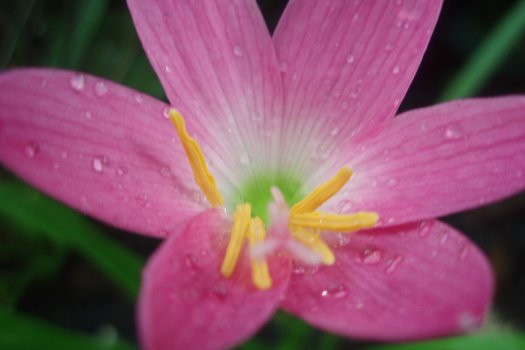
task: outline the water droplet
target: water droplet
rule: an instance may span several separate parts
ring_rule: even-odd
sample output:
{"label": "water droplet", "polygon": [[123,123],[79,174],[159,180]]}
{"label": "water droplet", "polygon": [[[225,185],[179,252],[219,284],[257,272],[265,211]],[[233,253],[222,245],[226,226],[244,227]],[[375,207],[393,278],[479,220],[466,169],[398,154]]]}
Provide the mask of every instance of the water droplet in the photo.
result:
{"label": "water droplet", "polygon": [[161,167],[160,172],[163,177],[171,177],[172,174],[171,171],[170,167],[169,167],[165,165]]}
{"label": "water droplet", "polygon": [[85,81],[86,79],[84,75],[82,74],[74,74],[70,79],[70,84],[73,89],[77,91],[80,91],[84,89],[85,85]]}
{"label": "water droplet", "polygon": [[170,113],[170,108],[169,106],[165,106],[162,111],[162,114],[165,119],[169,119],[170,118],[169,111]]}
{"label": "water droplet", "polygon": [[240,163],[244,165],[248,165],[253,161],[248,153],[245,153],[241,155],[239,159]]}
{"label": "water droplet", "polygon": [[344,110],[348,108],[349,104],[348,102],[344,100],[344,101],[341,102],[341,108]]}
{"label": "water droplet", "polygon": [[358,309],[362,309],[364,307],[364,303],[362,301],[358,301],[355,305],[355,308]]}
{"label": "water droplet", "polygon": [[342,299],[348,295],[348,288],[343,285],[338,285],[323,290],[320,295],[324,298]]}
{"label": "water droplet", "polygon": [[24,153],[25,153],[27,157],[32,158],[36,157],[35,156],[39,151],[39,146],[36,144],[32,143],[28,143],[25,147],[24,149]]}
{"label": "water droplet", "polygon": [[93,160],[92,165],[94,170],[97,172],[101,173],[103,170],[103,161],[101,158],[97,157],[96,156]]}
{"label": "water droplet", "polygon": [[288,72],[287,71],[288,67],[288,63],[286,62],[282,62],[279,64],[279,68],[282,73]]}
{"label": "water droplet", "polygon": [[388,180],[386,184],[389,187],[394,187],[398,184],[398,180],[394,178],[392,178]]}
{"label": "water droplet", "polygon": [[460,253],[460,259],[464,260],[468,257],[469,253],[469,246],[466,244],[465,244]]}
{"label": "water droplet", "polygon": [[88,119],[92,119],[92,113],[90,111],[86,111],[84,114],[85,118]]}
{"label": "water droplet", "polygon": [[244,50],[241,45],[237,44],[233,46],[233,52],[236,57],[240,57],[243,56],[244,52]]}
{"label": "water droplet", "polygon": [[394,107],[398,107],[400,104],[401,100],[398,98],[399,99],[395,99],[393,105],[394,103]]}
{"label": "water droplet", "polygon": [[60,154],[62,159],[67,159],[69,155],[70,154],[66,151],[61,151],[61,153]]}
{"label": "water droplet", "polygon": [[422,239],[423,238],[427,237],[430,231],[430,227],[426,221],[422,221],[419,225],[419,235]]}
{"label": "water droplet", "polygon": [[221,283],[214,286],[211,291],[213,296],[217,299],[220,300],[224,300],[228,297],[230,290],[229,292],[229,287],[225,284]]}
{"label": "water droplet", "polygon": [[458,124],[450,124],[445,130],[444,135],[445,139],[450,140],[457,140],[462,138],[463,136],[463,131],[460,125]]}
{"label": "water droplet", "polygon": [[117,171],[117,175],[120,176],[122,176],[126,174],[128,170],[127,169],[126,167],[122,166],[120,167],[118,167]]}
{"label": "water droplet", "polygon": [[171,73],[172,71],[171,67],[169,65],[165,65],[164,69],[166,73]]}
{"label": "water droplet", "polygon": [[386,266],[385,273],[388,274],[392,274],[400,264],[403,260],[403,257],[398,255],[395,256],[391,258],[386,261]]}
{"label": "water droplet", "polygon": [[396,75],[400,73],[400,68],[397,64],[392,70],[392,72],[395,76]]}
{"label": "water droplet", "polygon": [[108,86],[102,81],[100,81],[96,83],[94,88],[95,90],[95,94],[100,97],[105,95],[108,91]]}
{"label": "water droplet", "polygon": [[440,244],[442,244],[442,245],[446,243],[448,239],[449,236],[447,232],[441,232]]}
{"label": "water droplet", "polygon": [[355,56],[353,54],[349,53],[346,57],[346,61],[348,64],[352,64],[355,60]]}
{"label": "water droplet", "polygon": [[457,322],[459,329],[464,332],[470,332],[476,330],[478,327],[479,322],[477,318],[472,314],[469,312],[463,312],[458,315]]}
{"label": "water droplet", "polygon": [[148,208],[152,205],[149,203],[149,200],[148,195],[143,193],[136,197],[135,198],[136,201],[140,206]]}
{"label": "water droplet", "polygon": [[364,249],[361,254],[361,261],[366,264],[371,265],[376,264],[381,260],[382,256],[382,255],[381,251],[376,248],[371,246]]}
{"label": "water droplet", "polygon": [[138,93],[137,92],[134,96],[134,99],[136,103],[141,103],[143,102],[143,98],[142,94]]}
{"label": "water droplet", "polygon": [[395,46],[391,43],[389,43],[385,46],[385,50],[388,51],[392,51],[394,47]]}
{"label": "water droplet", "polygon": [[338,205],[340,209],[338,210],[342,213],[345,213],[350,212],[351,209],[353,204],[350,200],[342,199],[338,204]]}
{"label": "water droplet", "polygon": [[519,179],[523,177],[523,172],[519,170],[518,171],[517,170],[515,174],[516,178],[517,178]]}
{"label": "water droplet", "polygon": [[193,270],[197,270],[199,267],[197,258],[193,253],[189,253],[185,255],[184,260],[185,264],[189,269]]}
{"label": "water droplet", "polygon": [[316,147],[315,150],[314,154],[315,158],[320,159],[327,159],[329,156],[329,151],[328,153],[329,148],[329,144],[326,142],[319,142]]}
{"label": "water droplet", "polygon": [[339,128],[338,127],[334,127],[330,132],[330,135],[334,136],[338,134],[339,130]]}
{"label": "water droplet", "polygon": [[351,238],[349,234],[338,232],[336,235],[337,240],[336,244],[340,247],[343,247],[347,245],[351,242]]}

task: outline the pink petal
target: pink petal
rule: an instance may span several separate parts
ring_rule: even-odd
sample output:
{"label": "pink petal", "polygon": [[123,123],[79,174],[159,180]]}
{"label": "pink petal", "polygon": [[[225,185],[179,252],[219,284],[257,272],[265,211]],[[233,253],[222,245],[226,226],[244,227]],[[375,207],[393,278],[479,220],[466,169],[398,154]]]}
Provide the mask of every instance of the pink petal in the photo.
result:
{"label": "pink petal", "polygon": [[230,279],[224,278],[219,271],[223,258],[231,224],[219,210],[209,210],[193,218],[183,232],[171,236],[161,247],[150,260],[143,274],[143,281],[140,295],[138,313],[141,341],[145,349],[220,349],[229,348],[249,338],[271,317],[287,287],[290,274],[290,263],[288,259],[275,256],[270,263],[270,271],[273,281],[273,287],[267,291],[256,290],[251,281],[251,270],[245,255]]}
{"label": "pink petal", "polygon": [[344,141],[369,127],[373,127],[393,117],[419,65],[440,11],[441,1],[419,1],[415,0],[395,1],[338,1],[292,0],[288,5],[273,37],[282,70],[286,107],[285,134],[289,136],[281,147],[303,156],[294,160],[299,164],[308,164],[313,156],[317,163],[322,162]]}
{"label": "pink petal", "polygon": [[186,159],[173,127],[163,116],[164,103],[117,84],[85,74],[47,69],[23,69],[5,73],[0,76],[0,161],[15,173],[43,191],[92,216],[122,228],[156,236],[164,236],[181,222],[205,207],[195,184]]}
{"label": "pink petal", "polygon": [[439,336],[472,330],[481,324],[489,306],[493,287],[492,275],[487,260],[477,248],[457,231],[438,221],[420,223],[366,231],[352,236],[348,244],[335,248],[336,262],[333,267],[323,267],[313,274],[294,274],[283,307],[315,326],[346,336],[387,341],[412,339]]}
{"label": "pink petal", "polygon": [[[397,224],[449,214],[495,201],[522,190],[525,185],[525,97],[503,97],[497,98],[456,101],[405,113],[394,119],[389,126],[347,153],[346,157],[342,159],[354,172],[354,177],[349,181],[346,193],[334,199],[334,203],[342,201],[343,197],[354,204],[348,210],[370,210],[378,212],[384,224]],[[341,164],[330,169],[335,173]]]}
{"label": "pink petal", "polygon": [[[129,0],[128,3],[139,35],[150,60],[160,79],[172,104],[186,117],[189,131],[208,143],[204,150],[208,160],[213,160],[212,168],[223,193],[228,199],[244,179],[252,174],[252,167],[266,167],[280,151],[265,134],[276,136],[279,132],[277,124],[281,117],[281,106],[282,90],[278,66],[270,36],[255,1],[247,0],[224,1],[220,0],[194,1],[183,0],[175,1],[159,0],[155,1]],[[246,166],[253,161],[253,166]]]}

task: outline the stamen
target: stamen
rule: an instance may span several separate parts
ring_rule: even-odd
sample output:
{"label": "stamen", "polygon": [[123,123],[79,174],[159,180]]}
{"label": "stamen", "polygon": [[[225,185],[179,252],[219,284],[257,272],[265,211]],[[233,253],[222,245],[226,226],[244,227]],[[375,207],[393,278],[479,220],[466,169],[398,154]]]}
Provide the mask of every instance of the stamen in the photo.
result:
{"label": "stamen", "polygon": [[291,215],[299,213],[307,213],[315,210],[339,191],[346,183],[352,175],[352,171],[347,167],[343,167],[334,177],[318,187],[314,189],[312,193],[299,202],[292,206],[290,211]]}
{"label": "stamen", "polygon": [[335,257],[333,253],[329,247],[322,240],[319,235],[320,234],[310,232],[306,230],[301,227],[294,227],[290,228],[290,232],[293,238],[294,238],[315,253],[320,256],[322,262],[326,265],[332,265],[335,261]]}
{"label": "stamen", "polygon": [[307,227],[313,229],[340,232],[351,232],[366,228],[371,228],[377,223],[379,216],[374,212],[359,212],[352,214],[341,215],[318,212],[312,212],[310,213],[303,213],[291,215],[289,222],[291,226],[296,226]]}
{"label": "stamen", "polygon": [[170,119],[175,127],[193,171],[195,180],[203,192],[210,203],[214,207],[220,207],[224,205],[224,201],[218,189],[214,178],[207,166],[202,152],[197,142],[188,133],[186,129],[183,117],[176,109],[170,109],[169,113]]}
{"label": "stamen", "polygon": [[[268,265],[265,259],[251,258],[252,272],[252,278],[253,282],[257,288],[262,289],[267,289],[272,286],[272,282],[271,278],[269,274]],[[251,219],[247,235],[248,237],[250,248],[254,247],[258,244],[264,241],[266,234],[262,220],[258,217],[256,217]]]}
{"label": "stamen", "polygon": [[241,249],[249,227],[251,219],[251,205],[246,203],[237,206],[233,215],[233,225],[229,243],[226,252],[221,268],[221,273],[226,277],[230,277],[233,273],[235,267],[240,254]]}

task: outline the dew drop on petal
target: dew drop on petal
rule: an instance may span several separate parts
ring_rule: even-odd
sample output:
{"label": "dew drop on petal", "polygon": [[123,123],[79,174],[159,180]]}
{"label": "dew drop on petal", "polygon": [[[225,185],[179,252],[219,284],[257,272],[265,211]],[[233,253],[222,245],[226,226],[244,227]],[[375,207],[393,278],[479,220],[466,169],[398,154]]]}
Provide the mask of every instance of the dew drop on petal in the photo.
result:
{"label": "dew drop on petal", "polygon": [[165,165],[161,167],[160,172],[163,177],[171,177],[172,173],[171,174],[171,169],[167,166]]}
{"label": "dew drop on petal", "polygon": [[171,67],[169,65],[165,65],[164,69],[166,73],[171,73],[172,71]]}
{"label": "dew drop on petal", "polygon": [[84,114],[85,118],[89,120],[92,119],[92,113],[90,111],[86,111]]}
{"label": "dew drop on petal", "polygon": [[385,45],[385,50],[388,51],[392,51],[394,47],[395,46],[391,43],[387,43],[386,47]]}
{"label": "dew drop on petal", "polygon": [[353,54],[349,53],[346,57],[346,62],[349,64],[353,63],[355,60],[355,56]]}
{"label": "dew drop on petal", "polygon": [[35,156],[39,151],[39,146],[36,144],[32,143],[28,143],[24,148],[24,152],[27,157],[30,158],[34,158]]}
{"label": "dew drop on petal", "polygon": [[469,251],[469,247],[466,243],[465,245],[461,250],[460,255],[460,259],[464,260],[468,257]]}
{"label": "dew drop on petal", "polygon": [[395,76],[396,75],[400,73],[400,68],[397,64],[392,70],[392,72]]}
{"label": "dew drop on petal", "polygon": [[339,211],[339,212],[343,213],[347,213],[350,212],[351,208],[352,208],[353,204],[350,200],[343,199],[338,203]]}
{"label": "dew drop on petal", "polygon": [[430,227],[428,223],[429,222],[423,221],[419,224],[419,235],[422,239],[423,238],[427,237],[430,231]]}
{"label": "dew drop on petal", "polygon": [[253,161],[248,153],[245,153],[241,155],[239,159],[240,163],[244,165],[248,165]]}
{"label": "dew drop on petal", "polygon": [[108,86],[102,81],[100,81],[96,83],[94,89],[97,96],[101,97],[107,94],[108,90]]}
{"label": "dew drop on petal", "polygon": [[388,180],[386,184],[389,187],[394,187],[398,184],[398,180],[394,178],[392,178]]}
{"label": "dew drop on petal", "polygon": [[80,91],[84,89],[85,85],[86,78],[85,77],[83,74],[74,74],[70,79],[70,84],[73,89],[77,91]]}
{"label": "dew drop on petal", "polygon": [[398,255],[395,256],[391,258],[386,261],[386,267],[385,272],[386,274],[390,274],[394,273],[397,268],[403,260],[403,257]]}
{"label": "dew drop on petal", "polygon": [[361,256],[361,261],[366,264],[371,265],[376,264],[381,261],[382,255],[382,254],[380,250],[374,247],[367,247],[362,251]]}
{"label": "dew drop on petal", "polygon": [[103,170],[103,162],[101,158],[97,157],[96,156],[93,160],[92,165],[95,172],[101,173]]}
{"label": "dew drop on petal", "polygon": [[463,136],[463,131],[460,125],[458,124],[450,124],[445,130],[444,134],[444,138],[448,140],[457,140],[462,138]]}
{"label": "dew drop on petal", "polygon": [[117,175],[120,176],[124,176],[127,172],[127,168],[123,166],[119,167],[118,167],[117,171]]}
{"label": "dew drop on petal", "polygon": [[143,102],[143,98],[142,94],[138,93],[137,92],[134,96],[134,99],[136,103],[140,103],[139,104]]}
{"label": "dew drop on petal", "polygon": [[338,127],[334,127],[330,132],[330,135],[334,136],[338,134],[339,133],[339,129]]}
{"label": "dew drop on petal", "polygon": [[162,114],[165,119],[169,119],[170,117],[169,113],[170,109],[170,107],[169,106],[165,106],[162,111]]}
{"label": "dew drop on petal", "polygon": [[322,290],[321,295],[321,297],[326,298],[340,299],[345,298],[348,294],[348,288],[345,286],[341,284],[342,285],[333,286]]}
{"label": "dew drop on petal", "polygon": [[288,68],[288,63],[284,61],[280,63],[279,66],[280,71],[283,73],[287,72]]}
{"label": "dew drop on petal", "polygon": [[243,56],[244,52],[244,50],[241,45],[237,44],[233,46],[233,52],[236,57],[240,57]]}
{"label": "dew drop on petal", "polygon": [[225,300],[228,296],[230,292],[229,287],[225,284],[220,283],[216,285],[211,289],[212,296],[219,300]]}
{"label": "dew drop on petal", "polygon": [[460,331],[465,332],[471,332],[477,329],[479,324],[478,320],[474,315],[469,312],[463,312],[458,315],[457,320],[457,324]]}
{"label": "dew drop on petal", "polygon": [[194,253],[189,253],[185,255],[184,260],[186,267],[190,269],[191,270],[197,270],[199,267],[197,258]]}

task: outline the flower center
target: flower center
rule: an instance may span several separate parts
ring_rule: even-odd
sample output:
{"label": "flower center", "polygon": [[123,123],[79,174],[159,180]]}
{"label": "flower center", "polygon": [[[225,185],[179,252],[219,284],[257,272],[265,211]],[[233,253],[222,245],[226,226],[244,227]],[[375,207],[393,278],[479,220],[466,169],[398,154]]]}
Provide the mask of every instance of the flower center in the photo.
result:
{"label": "flower center", "polygon": [[[233,274],[245,240],[247,239],[252,252],[265,243],[266,237],[266,232],[263,221],[267,215],[265,205],[272,194],[276,200],[277,204],[287,212],[288,217],[286,225],[286,230],[291,238],[286,245],[299,259],[310,261],[318,261],[326,265],[332,265],[335,261],[335,257],[332,251],[322,239],[321,235],[323,231],[342,232],[354,232],[361,229],[374,227],[380,217],[374,212],[360,212],[352,214],[341,215],[316,211],[319,207],[336,194],[352,176],[350,168],[344,167],[332,178],[312,191],[308,196],[293,205],[289,211],[280,190],[261,192],[261,188],[268,189],[275,185],[284,185],[284,189],[298,187],[293,181],[288,182],[283,179],[275,182],[265,180],[268,186],[247,187],[242,197],[242,204],[237,205],[233,213],[233,224],[229,241],[223,262],[220,269],[222,275],[228,278]],[[224,207],[224,201],[218,189],[215,181],[207,166],[202,152],[197,142],[187,132],[183,118],[177,110],[171,108],[169,114],[172,122],[176,129],[194,174],[195,181],[213,207]],[[252,280],[255,286],[260,289],[267,289],[271,287],[272,283],[265,254],[251,254]],[[294,202],[293,194],[298,191],[288,193],[284,195]],[[252,213],[252,206],[249,201],[254,199],[256,213]]]}

